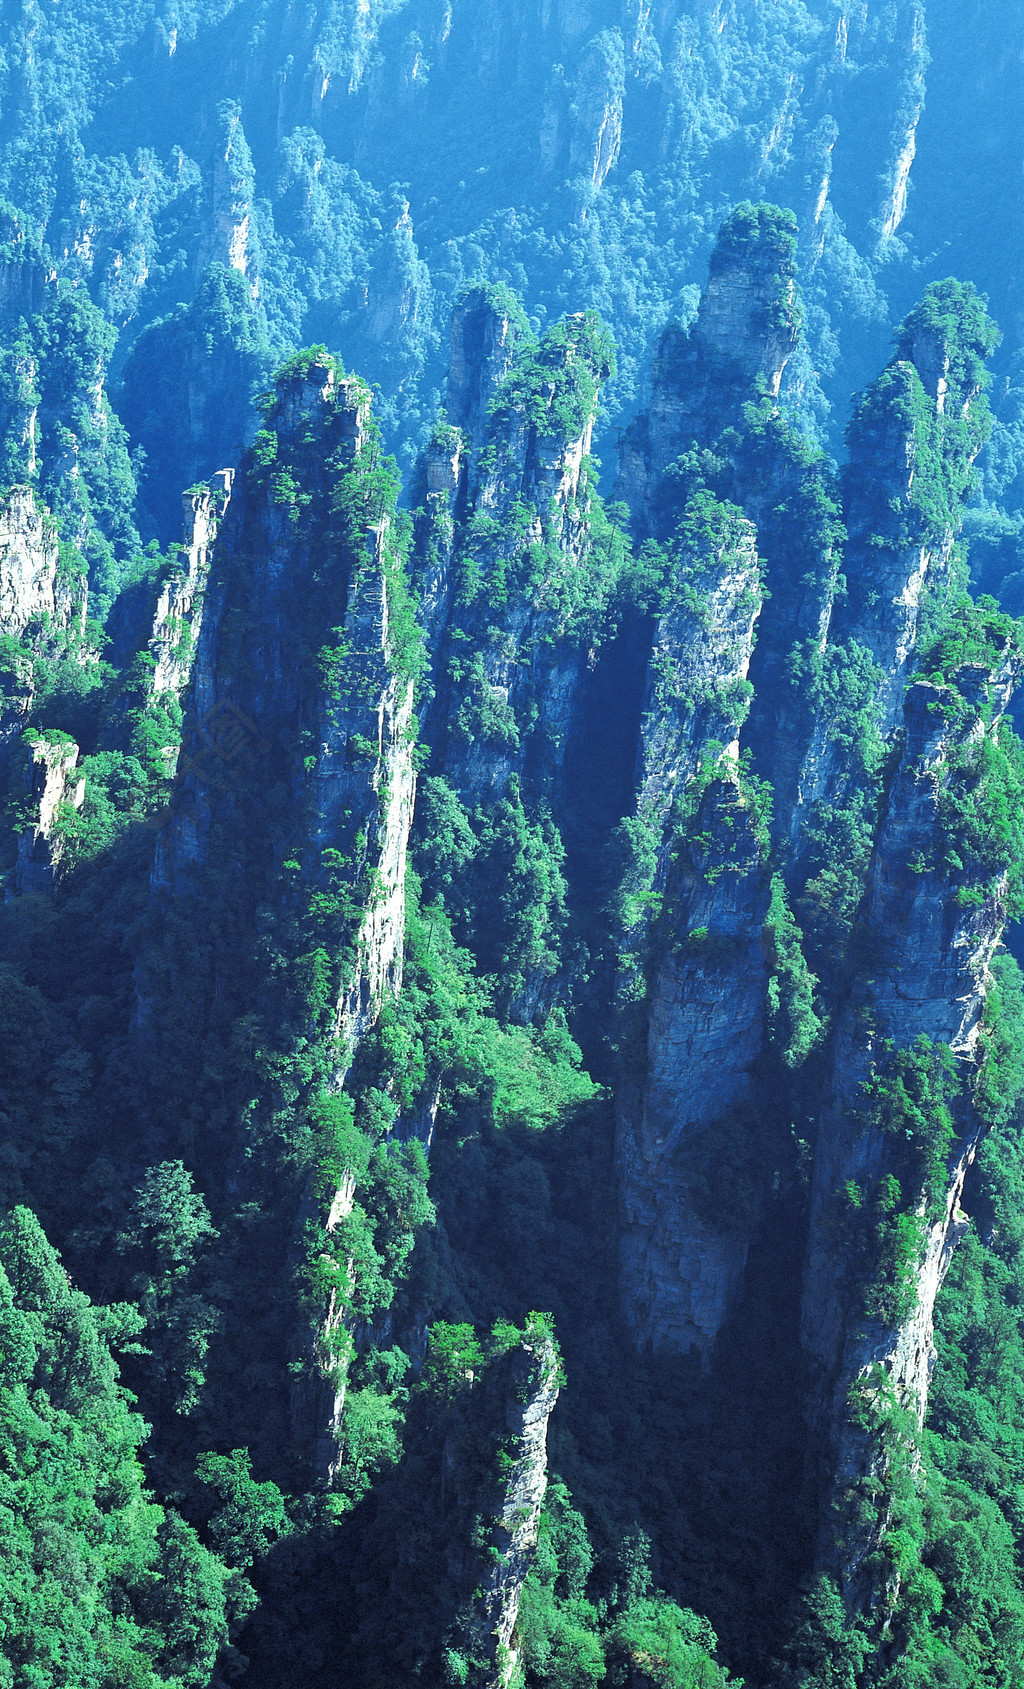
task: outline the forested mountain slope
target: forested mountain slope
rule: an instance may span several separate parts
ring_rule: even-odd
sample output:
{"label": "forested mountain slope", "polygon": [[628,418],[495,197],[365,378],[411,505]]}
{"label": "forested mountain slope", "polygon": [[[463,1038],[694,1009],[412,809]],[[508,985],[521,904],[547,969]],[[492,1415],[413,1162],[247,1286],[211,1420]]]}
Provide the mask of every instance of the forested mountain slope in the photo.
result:
{"label": "forested mountain slope", "polygon": [[[1018,622],[1017,205],[997,188],[1013,169],[1017,21],[1002,6],[887,5],[349,4],[64,9],[5,12],[0,117],[6,243],[0,268],[0,859],[2,1518],[0,1682],[39,1685],[404,1686],[846,1689],[1016,1685],[1024,1675],[1023,995],[1012,951],[1024,901],[1024,755],[1010,718],[1024,660]],[[953,159],[970,215],[950,212]]]}

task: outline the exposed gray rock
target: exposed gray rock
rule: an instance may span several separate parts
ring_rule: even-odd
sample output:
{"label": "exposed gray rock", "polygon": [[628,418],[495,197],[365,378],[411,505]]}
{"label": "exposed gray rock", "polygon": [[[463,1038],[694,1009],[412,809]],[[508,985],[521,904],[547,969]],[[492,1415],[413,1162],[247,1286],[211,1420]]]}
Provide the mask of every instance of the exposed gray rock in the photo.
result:
{"label": "exposed gray rock", "polygon": [[[59,550],[56,526],[29,486],[14,486],[0,504],[0,632],[18,638],[33,623],[65,619],[75,612],[57,584]],[[78,613],[84,618],[84,600]]]}
{"label": "exposed gray rock", "polygon": [[650,404],[625,433],[620,443],[618,492],[628,503],[639,534],[661,536],[656,500],[666,471],[692,444],[709,445],[728,422],[737,421],[740,408],[761,385],[773,399],[777,397],[785,368],[798,342],[793,254],[778,243],[778,233],[741,228],[734,239],[721,239],[712,256],[708,279],[694,324],[689,330],[670,324],[657,347]]}
{"label": "exposed gray rock", "polygon": [[[1021,670],[1019,658],[1009,655],[999,670],[961,669],[955,677],[957,692],[922,681],[910,688],[905,707],[905,744],[878,831],[857,938],[871,960],[870,979],[858,982],[840,1015],[834,1042],[829,1097],[821,1116],[816,1149],[803,1309],[803,1339],[819,1370],[818,1408],[826,1471],[819,1550],[820,1564],[838,1578],[851,1606],[871,1604],[870,1558],[887,1521],[865,1524],[855,1505],[857,1488],[887,1456],[871,1429],[871,1412],[880,1413],[888,1401],[923,1422],[933,1357],[932,1324],[935,1298],[965,1220],[959,1210],[964,1178],[983,1130],[972,1096],[984,1052],[979,1037],[989,966],[1006,921],[1003,882],[984,888],[983,895],[959,896],[971,888],[945,861],[941,807],[952,764],[971,770],[987,737],[993,735]],[[962,1091],[953,1108],[955,1131],[942,1197],[904,1190],[901,1210],[916,1216],[918,1239],[905,1286],[887,1287],[905,1311],[892,1318],[859,1306],[864,1288],[844,1249],[843,1192],[856,1188],[867,1201],[880,1179],[900,1167],[907,1148],[882,1130],[866,1108],[865,1084],[888,1071],[890,1052],[910,1051],[921,1038],[953,1056]]]}
{"label": "exposed gray rock", "polygon": [[[741,1284],[750,1238],[746,1216],[707,1215],[695,1193],[702,1134],[753,1103],[753,1068],[765,1039],[768,968],[761,934],[771,893],[764,843],[735,775],[735,742],[746,707],[745,682],[761,600],[753,526],[722,506],[720,532],[680,559],[672,599],[657,623],[645,697],[637,821],[647,836],[651,865],[650,883],[633,888],[637,913],[625,945],[648,974],[649,989],[625,1023],[625,1042],[642,1041],[645,1050],[626,1061],[617,1090],[617,1163],[621,1209],[621,1287],[626,1318],[639,1342],[707,1355]],[[687,793],[705,762],[712,780],[696,804]],[[640,989],[626,973],[620,989],[625,1005]]]}
{"label": "exposed gray rock", "polygon": [[220,523],[229,505],[234,470],[220,470],[205,487],[193,489],[182,496],[186,532],[177,570],[164,582],[157,605],[149,645],[155,664],[152,685],[155,696],[172,691],[180,694],[190,679],[195,648],[201,629],[204,596],[212,549]]}
{"label": "exposed gray rock", "polygon": [[[449,414],[487,454],[481,464],[479,449],[471,455],[466,505],[457,504],[459,467],[452,458],[450,473],[436,459],[434,473],[450,481],[447,503],[436,494],[418,538],[421,574],[431,579],[430,600],[442,615],[451,601],[437,574],[439,557],[448,584],[457,554],[483,579],[520,572],[531,549],[551,559],[542,575],[522,591],[511,592],[474,634],[478,662],[471,676],[457,683],[441,675],[427,738],[444,747],[445,775],[468,808],[489,806],[505,795],[513,776],[522,776],[539,746],[540,781],[549,790],[564,757],[588,648],[568,624],[557,591],[546,578],[561,568],[584,576],[590,557],[589,506],[582,474],[595,423],[597,371],[593,404],[577,425],[565,423],[558,411],[564,372],[556,367],[536,379],[536,392],[519,387],[511,370],[519,329],[480,292],[453,321],[453,352],[460,347],[449,385]],[[588,320],[582,315],[565,318],[565,340],[557,355],[568,369],[587,353]],[[436,626],[428,626],[428,645],[440,647]],[[471,605],[461,616],[469,624],[477,614]]]}
{"label": "exposed gray rock", "polygon": [[[496,1442],[505,1455],[505,1476],[484,1494],[465,1497],[488,1520],[483,1557],[462,1541],[452,1542],[451,1568],[460,1583],[476,1582],[476,1592],[455,1623],[461,1651],[472,1663],[466,1682],[474,1689],[510,1689],[519,1679],[513,1639],[522,1591],[536,1547],[538,1520],[547,1485],[546,1443],[548,1424],[559,1393],[559,1363],[553,1343],[543,1330],[532,1331],[528,1325],[526,1335],[516,1349],[491,1364],[488,1392],[492,1402],[499,1392],[505,1409]],[[458,1458],[449,1447],[445,1454],[451,1481],[457,1488],[462,1481]]]}
{"label": "exposed gray rock", "polygon": [[65,847],[65,814],[67,809],[80,810],[85,798],[86,780],[76,773],[80,748],[68,735],[53,730],[46,732],[27,732],[24,739],[30,754],[27,773],[29,802],[34,812],[32,823],[19,837],[17,861],[11,875],[11,890],[17,894],[50,890],[57,875]]}

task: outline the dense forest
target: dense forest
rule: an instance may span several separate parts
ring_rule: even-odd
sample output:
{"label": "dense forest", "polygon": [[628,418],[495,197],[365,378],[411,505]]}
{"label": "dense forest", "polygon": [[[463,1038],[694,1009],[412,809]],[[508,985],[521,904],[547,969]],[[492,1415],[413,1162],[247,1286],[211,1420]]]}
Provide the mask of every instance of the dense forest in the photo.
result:
{"label": "dense forest", "polygon": [[1016,1689],[1024,1680],[1024,719],[1024,208],[1020,186],[1024,15],[1008,0],[3,0],[0,49],[0,1689],[441,1689]]}

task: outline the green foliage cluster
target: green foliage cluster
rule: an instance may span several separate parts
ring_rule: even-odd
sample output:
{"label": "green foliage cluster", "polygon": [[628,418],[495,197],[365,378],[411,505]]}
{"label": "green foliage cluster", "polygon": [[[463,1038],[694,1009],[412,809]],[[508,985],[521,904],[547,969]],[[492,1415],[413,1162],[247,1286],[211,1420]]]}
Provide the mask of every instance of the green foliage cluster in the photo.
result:
{"label": "green foliage cluster", "polygon": [[938,793],[938,810],[945,843],[945,864],[961,883],[960,902],[979,903],[987,896],[998,896],[1015,918],[1024,913],[1024,882],[1020,865],[1024,838],[1021,828],[1021,806],[1024,801],[1024,749],[1009,723],[1004,720],[973,743],[973,736],[966,733],[950,753],[948,771]]}
{"label": "green foliage cluster", "polygon": [[554,1478],[549,1486],[539,1528],[537,1553],[522,1595],[518,1631],[528,1689],[587,1689],[587,1685],[634,1686],[638,1689],[715,1689],[737,1681],[714,1660],[718,1641],[708,1621],[653,1589],[649,1565],[650,1541],[640,1532],[622,1539],[617,1580],[610,1598],[588,1599],[587,1592],[594,1558],[585,1523],[564,1483]]}
{"label": "green foliage cluster", "polygon": [[849,1256],[851,1293],[862,1297],[862,1316],[886,1325],[899,1324],[911,1308],[927,1225],[944,1206],[947,1187],[947,1159],[957,1137],[956,1111],[961,1082],[952,1053],[921,1034],[911,1049],[897,1049],[890,1040],[881,1040],[868,1078],[862,1084],[859,1109],[865,1132],[880,1134],[880,1153],[865,1157],[864,1176],[848,1182],[836,1200],[837,1237],[842,1235]]}
{"label": "green foliage cluster", "polygon": [[197,1257],[217,1235],[204,1200],[181,1162],[176,1160],[148,1169],[135,1193],[114,1246],[125,1265],[125,1288],[143,1318],[147,1356],[145,1366],[137,1369],[140,1396],[156,1419],[172,1412],[185,1416],[196,1407],[205,1379],[205,1362],[210,1340],[221,1322],[217,1308],[197,1291]]}
{"label": "green foliage cluster", "polygon": [[499,1004],[509,1007],[529,988],[542,991],[558,970],[566,924],[564,849],[557,827],[545,807],[536,803],[530,817],[520,785],[513,779],[505,795],[487,809],[481,806],[470,816],[442,775],[429,775],[422,785],[416,826],[423,848],[420,859],[427,895],[444,898],[459,943],[473,942],[477,962]]}
{"label": "green foliage cluster", "polygon": [[822,1021],[815,1007],[816,978],[809,970],[801,945],[802,935],[788,906],[783,878],[777,874],[772,877],[772,895],[766,922],[771,961],[771,976],[768,983],[769,1034],[787,1068],[797,1068],[805,1061],[822,1036]]}
{"label": "green foliage cluster", "polygon": [[96,1307],[70,1285],[59,1259],[30,1211],[15,1207],[0,1224],[0,1319],[3,1329],[2,1356],[0,1490],[3,1539],[3,1585],[0,1601],[4,1681],[15,1689],[46,1683],[94,1689],[171,1685],[201,1689],[228,1643],[228,1621],[244,1616],[246,1588],[179,1517],[158,1504],[145,1486],[138,1453],[148,1431],[119,1382],[111,1345],[121,1346],[139,1334],[141,1323],[130,1305]]}
{"label": "green foliage cluster", "polygon": [[966,667],[985,669],[986,673],[997,674],[1018,651],[1020,638],[1019,624],[999,609],[994,599],[984,595],[975,600],[968,600],[952,609],[943,628],[934,641],[920,649],[916,664],[921,675],[939,685],[956,684],[957,671]]}
{"label": "green foliage cluster", "polygon": [[[542,711],[551,665],[602,638],[605,608],[627,566],[628,547],[620,524],[607,518],[596,492],[596,465],[585,455],[577,473],[570,456],[590,436],[600,388],[614,363],[613,343],[599,318],[592,311],[556,322],[539,341],[509,332],[516,354],[491,403],[478,468],[491,493],[473,502],[455,537],[456,614],[450,630],[445,682],[467,692],[454,726],[468,743],[475,736],[523,749]],[[419,571],[439,547],[441,522],[447,532],[451,515],[433,512],[431,525],[420,537]],[[551,471],[573,469],[575,485],[560,507]],[[485,311],[504,326],[510,308],[486,289]],[[511,690],[507,683],[510,669],[528,664]],[[532,464],[526,478],[519,458],[525,447]],[[524,608],[530,613],[526,628],[520,626]]]}
{"label": "green foliage cluster", "polygon": [[560,444],[578,438],[593,424],[600,385],[615,373],[615,346],[597,311],[588,311],[562,319],[551,327],[534,346],[525,348],[492,403],[492,420],[497,429],[506,429],[520,416],[526,417],[540,435]]}

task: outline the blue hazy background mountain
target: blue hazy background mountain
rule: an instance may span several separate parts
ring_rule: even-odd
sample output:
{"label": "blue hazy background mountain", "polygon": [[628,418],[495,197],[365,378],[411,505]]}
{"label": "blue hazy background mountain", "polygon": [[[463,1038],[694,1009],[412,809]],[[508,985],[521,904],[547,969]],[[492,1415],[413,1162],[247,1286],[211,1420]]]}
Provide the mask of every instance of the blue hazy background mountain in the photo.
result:
{"label": "blue hazy background mountain", "polygon": [[885,356],[893,328],[929,279],[952,272],[985,290],[1006,339],[999,357],[998,428],[985,465],[986,573],[1015,574],[1020,433],[1020,141],[1023,25],[1015,9],[991,0],[867,0],[778,0],[773,5],[635,0],[391,0],[171,5],[137,5],[11,5],[0,24],[0,194],[4,201],[7,320],[44,311],[57,277],[87,297],[115,332],[106,353],[108,397],[128,432],[146,537],[176,538],[179,488],[234,459],[252,419],[249,401],[275,363],[299,346],[321,341],[380,387],[384,435],[408,469],[441,405],[450,305],[467,280],[502,281],[518,291],[536,328],[570,309],[597,307],[616,338],[619,371],[604,397],[598,455],[639,406],[653,346],[666,321],[691,317],[714,235],[731,203],[767,197],[797,213],[808,348],[786,371],[786,406],[835,449],[849,398]]}

